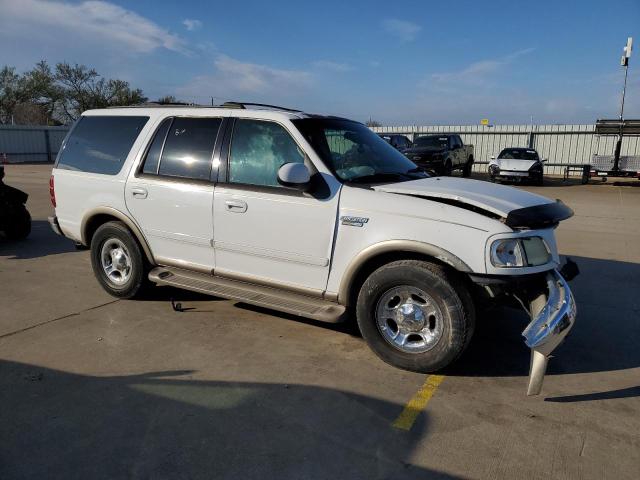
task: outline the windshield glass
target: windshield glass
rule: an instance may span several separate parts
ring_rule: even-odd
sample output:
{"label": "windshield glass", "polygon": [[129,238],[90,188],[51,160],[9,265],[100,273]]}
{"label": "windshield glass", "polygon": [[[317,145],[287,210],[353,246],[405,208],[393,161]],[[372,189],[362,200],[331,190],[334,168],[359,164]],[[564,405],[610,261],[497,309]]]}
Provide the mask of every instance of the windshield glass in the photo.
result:
{"label": "windshield glass", "polygon": [[536,151],[531,149],[503,149],[498,158],[501,159],[511,159],[534,160],[538,160],[538,155]]}
{"label": "windshield glass", "polygon": [[414,142],[413,147],[429,147],[443,149],[447,147],[448,142],[448,138],[445,136],[423,136],[417,138]]}
{"label": "windshield glass", "polygon": [[428,175],[402,154],[380,137],[364,125],[350,120],[323,118],[306,118],[292,121],[302,134],[333,173],[341,180],[351,182],[395,182],[427,177]]}

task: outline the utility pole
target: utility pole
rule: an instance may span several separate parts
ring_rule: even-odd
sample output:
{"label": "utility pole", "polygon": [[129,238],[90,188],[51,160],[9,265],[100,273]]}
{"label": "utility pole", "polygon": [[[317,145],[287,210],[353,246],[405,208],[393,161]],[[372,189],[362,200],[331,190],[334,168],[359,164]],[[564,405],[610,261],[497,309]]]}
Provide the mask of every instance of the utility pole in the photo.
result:
{"label": "utility pole", "polygon": [[623,134],[623,125],[624,105],[626,90],[628,70],[629,60],[632,50],[632,45],[633,41],[632,37],[628,37],[627,45],[623,49],[624,53],[621,59],[621,65],[624,69],[624,82],[623,86],[619,120],[619,136],[616,144],[614,156],[614,164],[613,171],[619,171],[619,163]]}

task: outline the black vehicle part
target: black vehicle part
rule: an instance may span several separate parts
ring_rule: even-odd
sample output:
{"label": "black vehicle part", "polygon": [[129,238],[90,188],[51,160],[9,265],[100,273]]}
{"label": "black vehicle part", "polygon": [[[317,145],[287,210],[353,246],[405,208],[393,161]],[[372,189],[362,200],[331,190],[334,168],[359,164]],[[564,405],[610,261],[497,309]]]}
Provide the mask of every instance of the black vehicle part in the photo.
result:
{"label": "black vehicle part", "polygon": [[560,200],[556,200],[556,202],[533,206],[514,210],[509,213],[505,221],[506,225],[512,228],[525,228],[532,229],[547,228],[555,226],[561,221],[568,219],[574,215],[573,210],[567,206]]}
{"label": "black vehicle part", "polygon": [[25,206],[28,199],[28,194],[18,189],[5,184],[3,180],[4,176],[4,167],[0,165],[0,231],[4,231],[7,237],[12,240],[21,240],[27,237],[31,230],[31,218],[29,213]]}

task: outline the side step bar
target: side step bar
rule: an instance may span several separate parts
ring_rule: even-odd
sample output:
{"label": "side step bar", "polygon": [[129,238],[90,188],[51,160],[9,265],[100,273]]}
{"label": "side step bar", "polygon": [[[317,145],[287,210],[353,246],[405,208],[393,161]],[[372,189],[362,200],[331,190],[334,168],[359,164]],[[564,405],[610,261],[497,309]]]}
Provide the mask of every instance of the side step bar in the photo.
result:
{"label": "side step bar", "polygon": [[281,289],[248,283],[175,268],[163,267],[156,267],[149,274],[149,279],[159,285],[167,285],[246,303],[329,323],[338,323],[342,321],[345,307],[336,303]]}

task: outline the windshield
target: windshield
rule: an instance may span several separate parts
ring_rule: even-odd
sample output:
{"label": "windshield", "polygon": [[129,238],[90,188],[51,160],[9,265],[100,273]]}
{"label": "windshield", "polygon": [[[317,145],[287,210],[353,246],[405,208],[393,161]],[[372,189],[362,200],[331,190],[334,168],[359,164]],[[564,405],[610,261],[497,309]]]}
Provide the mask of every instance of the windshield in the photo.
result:
{"label": "windshield", "polygon": [[443,149],[447,147],[448,142],[448,138],[445,136],[423,136],[417,138],[414,142],[413,147],[429,147]]}
{"label": "windshield", "polygon": [[531,149],[503,149],[498,158],[501,159],[511,159],[534,160],[538,160],[538,155],[536,151]]}
{"label": "windshield", "polygon": [[340,179],[347,182],[365,183],[370,182],[396,182],[424,178],[428,176],[422,169],[415,164],[364,125],[350,120],[325,118],[306,118],[292,121],[332,172]]}

